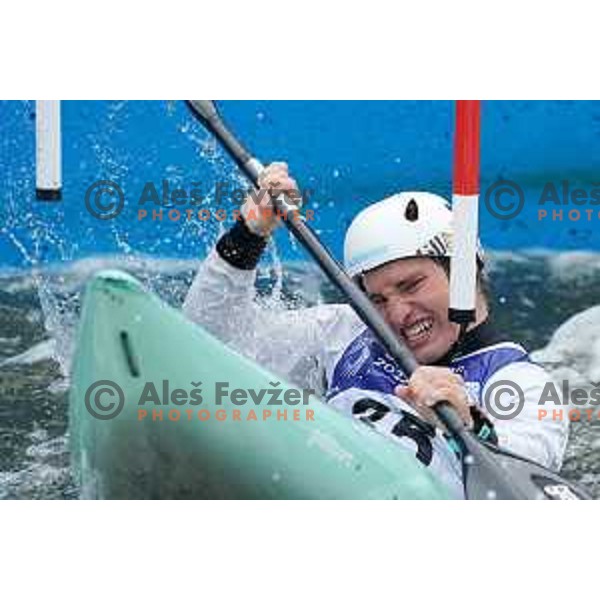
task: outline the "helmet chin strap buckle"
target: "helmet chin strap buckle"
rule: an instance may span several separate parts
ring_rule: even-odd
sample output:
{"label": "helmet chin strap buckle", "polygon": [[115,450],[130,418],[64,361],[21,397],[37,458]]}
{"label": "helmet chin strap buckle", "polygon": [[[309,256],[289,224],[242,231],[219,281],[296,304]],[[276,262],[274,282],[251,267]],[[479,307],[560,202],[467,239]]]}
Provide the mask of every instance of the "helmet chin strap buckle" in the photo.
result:
{"label": "helmet chin strap buckle", "polygon": [[450,322],[458,324],[460,327],[459,335],[456,343],[458,344],[464,338],[470,324],[476,321],[476,309],[458,309],[450,307],[448,311],[448,318]]}
{"label": "helmet chin strap buckle", "polygon": [[471,323],[475,321],[476,317],[476,309],[459,309],[450,307],[448,311],[448,315],[449,321],[461,325],[465,325],[467,326]]}

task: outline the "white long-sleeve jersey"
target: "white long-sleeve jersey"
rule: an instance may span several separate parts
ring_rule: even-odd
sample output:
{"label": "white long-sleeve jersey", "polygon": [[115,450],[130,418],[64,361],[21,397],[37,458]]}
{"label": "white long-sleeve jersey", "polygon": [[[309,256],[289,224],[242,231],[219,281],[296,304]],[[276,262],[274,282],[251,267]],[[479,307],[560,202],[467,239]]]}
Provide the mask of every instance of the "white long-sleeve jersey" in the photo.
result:
{"label": "white long-sleeve jersey", "polygon": [[[187,316],[224,342],[296,386],[315,389],[335,408],[368,422],[412,451],[459,495],[461,480],[460,463],[444,437],[420,419],[413,409],[393,394],[394,386],[406,381],[406,377],[381,347],[349,305],[327,304],[300,310],[271,310],[257,301],[255,285],[256,270],[238,270],[213,251],[202,264],[186,298],[183,309]],[[567,440],[568,422],[538,419],[538,404],[543,388],[552,379],[544,369],[531,361],[523,347],[511,342],[500,342],[479,348],[452,361],[448,366],[463,377],[472,400],[480,407],[494,425],[500,446],[555,470],[560,468]],[[516,384],[523,392],[524,404],[519,414],[509,419],[498,418],[486,410],[486,393],[503,387],[505,380]],[[507,398],[503,398],[499,406],[506,405]]]}

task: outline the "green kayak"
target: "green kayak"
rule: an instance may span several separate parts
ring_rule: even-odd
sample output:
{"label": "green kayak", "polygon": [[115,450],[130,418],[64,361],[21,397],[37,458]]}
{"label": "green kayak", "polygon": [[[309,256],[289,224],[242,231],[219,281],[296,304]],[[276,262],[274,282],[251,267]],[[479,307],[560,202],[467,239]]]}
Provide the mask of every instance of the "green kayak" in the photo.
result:
{"label": "green kayak", "polygon": [[407,450],[363,424],[335,411],[306,390],[296,390],[250,360],[238,354],[143,288],[135,278],[118,271],[106,271],[95,276],[88,284],[85,295],[72,376],[70,399],[70,436],[74,469],[81,485],[82,497],[104,498],[233,499],[448,499],[448,492]]}

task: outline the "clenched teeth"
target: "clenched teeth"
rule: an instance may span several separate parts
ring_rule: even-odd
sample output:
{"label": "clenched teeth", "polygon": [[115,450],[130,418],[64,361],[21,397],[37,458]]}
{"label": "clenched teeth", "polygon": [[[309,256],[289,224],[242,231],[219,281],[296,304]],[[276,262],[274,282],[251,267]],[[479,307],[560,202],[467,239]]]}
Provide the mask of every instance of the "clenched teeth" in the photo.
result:
{"label": "clenched teeth", "polygon": [[422,336],[428,333],[432,329],[433,323],[433,319],[425,319],[416,322],[407,327],[403,328],[402,333],[405,338],[409,340],[417,338]]}

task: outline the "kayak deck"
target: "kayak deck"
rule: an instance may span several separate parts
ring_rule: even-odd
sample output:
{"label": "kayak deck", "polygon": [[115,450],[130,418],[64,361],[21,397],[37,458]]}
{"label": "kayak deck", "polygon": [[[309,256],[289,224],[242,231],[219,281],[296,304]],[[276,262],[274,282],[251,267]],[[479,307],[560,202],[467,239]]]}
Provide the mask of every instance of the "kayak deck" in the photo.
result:
{"label": "kayak deck", "polygon": [[[304,398],[294,388],[228,347],[151,294],[134,278],[117,270],[98,273],[87,286],[82,313],[70,392],[70,435],[73,448],[73,463],[85,496],[106,498],[291,499],[377,498],[386,499],[448,498],[448,491],[408,452],[366,425],[337,412],[314,396]],[[268,405],[277,392],[295,401],[301,396],[299,404]],[[233,390],[246,390],[246,403],[234,402]],[[277,411],[287,410],[287,417],[275,418]]]}

